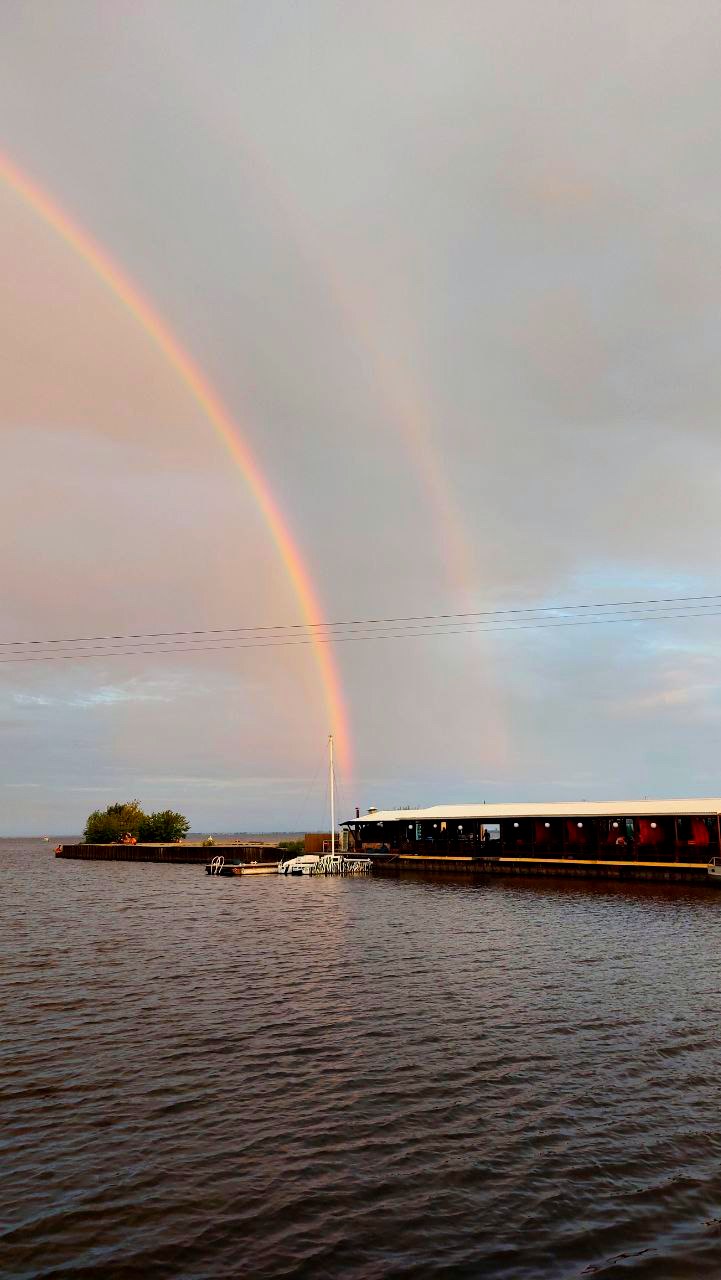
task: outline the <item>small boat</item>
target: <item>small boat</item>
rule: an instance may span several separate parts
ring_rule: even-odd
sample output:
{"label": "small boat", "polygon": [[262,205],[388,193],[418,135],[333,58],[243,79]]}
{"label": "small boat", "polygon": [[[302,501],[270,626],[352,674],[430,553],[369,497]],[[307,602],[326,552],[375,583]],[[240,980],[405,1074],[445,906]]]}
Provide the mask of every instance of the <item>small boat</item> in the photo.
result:
{"label": "small boat", "polygon": [[372,864],[369,858],[348,857],[336,851],[335,808],[335,780],[333,750],[333,734],[328,737],[329,759],[330,827],[330,851],[319,854],[304,853],[285,860],[278,864],[278,873],[286,875],[353,875],[370,872]]}
{"label": "small boat", "polygon": [[708,862],[707,869],[708,882],[721,888],[721,857],[714,857]]}
{"label": "small boat", "polygon": [[328,742],[329,756],[329,781],[330,801],[331,847],[330,856],[326,855],[304,853],[293,857],[279,864],[277,873],[287,875],[313,875],[322,872],[328,873],[332,868],[334,872],[340,869],[341,860],[337,857],[335,849],[335,781],[333,751],[333,735],[329,734]]}
{"label": "small boat", "polygon": [[319,863],[321,854],[305,854],[298,855],[279,863],[277,869],[279,874],[290,875],[310,875],[315,874]]}

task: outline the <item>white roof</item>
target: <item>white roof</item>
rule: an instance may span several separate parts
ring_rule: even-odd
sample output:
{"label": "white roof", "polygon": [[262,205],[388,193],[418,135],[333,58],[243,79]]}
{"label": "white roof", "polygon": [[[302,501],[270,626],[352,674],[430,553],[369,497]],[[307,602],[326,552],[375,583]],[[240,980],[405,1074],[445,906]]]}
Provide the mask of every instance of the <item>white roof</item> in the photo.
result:
{"label": "white roof", "polygon": [[693,815],[716,815],[721,813],[721,797],[702,798],[548,802],[544,803],[458,804],[433,806],[428,808],[386,810],[368,813],[355,820],[348,820],[341,825],[351,825],[354,821],[367,822],[385,822],[402,821],[479,819],[490,824],[506,818],[575,817]]}

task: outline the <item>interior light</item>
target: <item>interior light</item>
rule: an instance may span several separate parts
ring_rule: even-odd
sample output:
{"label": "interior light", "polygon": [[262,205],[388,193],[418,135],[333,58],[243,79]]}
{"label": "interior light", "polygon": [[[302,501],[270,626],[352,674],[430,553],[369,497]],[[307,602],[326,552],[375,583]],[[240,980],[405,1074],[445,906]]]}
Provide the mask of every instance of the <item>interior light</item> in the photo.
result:
{"label": "interior light", "polygon": [[518,828],[519,824],[518,822],[514,822],[514,828]]}
{"label": "interior light", "polygon": [[652,821],[650,825],[651,825],[651,828],[656,829],[657,825],[658,824],[654,821]]}
{"label": "interior light", "polygon": [[612,825],[613,825],[614,828],[618,828],[619,824],[617,821],[614,821]]}
{"label": "interior light", "polygon": [[545,828],[550,828],[550,822],[546,821],[544,824]]}
{"label": "interior light", "polygon": [[577,824],[578,828],[582,828],[583,826],[583,824],[580,820]]}

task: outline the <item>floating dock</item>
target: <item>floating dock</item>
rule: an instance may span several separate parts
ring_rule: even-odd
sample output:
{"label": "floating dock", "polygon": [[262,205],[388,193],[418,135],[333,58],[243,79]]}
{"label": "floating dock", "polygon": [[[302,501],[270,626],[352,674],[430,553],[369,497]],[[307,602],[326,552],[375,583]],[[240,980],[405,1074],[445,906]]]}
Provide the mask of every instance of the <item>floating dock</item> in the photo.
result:
{"label": "floating dock", "polygon": [[279,858],[272,861],[242,858],[236,855],[228,859],[221,853],[216,852],[211,861],[206,863],[205,871],[208,875],[225,877],[245,875],[254,875],[276,873],[279,865]]}

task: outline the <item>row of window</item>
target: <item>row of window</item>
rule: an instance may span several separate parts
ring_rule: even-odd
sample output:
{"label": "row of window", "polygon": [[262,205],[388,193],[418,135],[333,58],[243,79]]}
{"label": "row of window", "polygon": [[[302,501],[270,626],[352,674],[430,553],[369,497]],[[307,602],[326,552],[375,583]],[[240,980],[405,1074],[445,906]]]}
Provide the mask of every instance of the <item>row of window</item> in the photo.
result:
{"label": "row of window", "polygon": [[615,849],[619,855],[624,851],[668,852],[683,848],[704,852],[719,846],[719,824],[717,817],[659,815],[646,817],[505,819],[498,823],[484,823],[474,819],[461,822],[446,820],[412,822],[396,821],[358,824],[356,841],[357,847],[411,848],[420,851],[460,849],[478,854],[503,852],[534,853],[566,852],[570,854]]}

